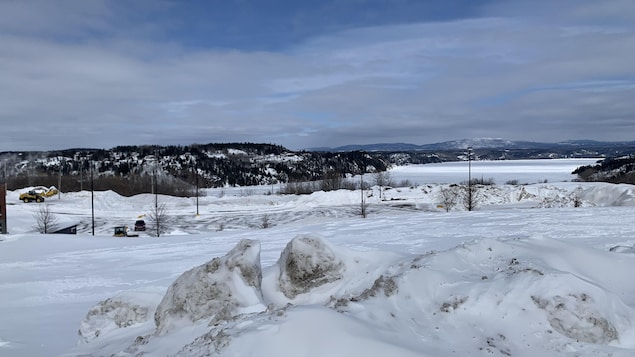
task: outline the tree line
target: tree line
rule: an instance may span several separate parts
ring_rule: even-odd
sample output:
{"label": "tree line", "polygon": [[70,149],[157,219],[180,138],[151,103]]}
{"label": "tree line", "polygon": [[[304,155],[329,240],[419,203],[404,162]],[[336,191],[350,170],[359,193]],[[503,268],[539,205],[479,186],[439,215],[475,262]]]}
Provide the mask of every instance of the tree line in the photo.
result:
{"label": "tree line", "polygon": [[111,190],[126,196],[152,192],[156,188],[161,193],[183,196],[193,195],[196,187],[203,188],[262,185],[293,182],[320,181],[327,176],[343,178],[350,175],[385,171],[389,166],[389,161],[379,156],[359,151],[335,153],[327,152],[294,152],[277,145],[265,144],[240,143],[161,147],[155,146],[122,146],[107,150],[77,149],[39,153],[0,154],[0,162],[4,161],[4,178],[10,191],[32,186],[55,186],[66,192],[92,189],[97,190]]}
{"label": "tree line", "polygon": [[595,165],[582,166],[573,171],[573,174],[577,175],[579,180],[588,182],[595,181],[614,183],[622,183],[635,184],[635,155],[633,154],[623,156],[608,158],[600,161]]}

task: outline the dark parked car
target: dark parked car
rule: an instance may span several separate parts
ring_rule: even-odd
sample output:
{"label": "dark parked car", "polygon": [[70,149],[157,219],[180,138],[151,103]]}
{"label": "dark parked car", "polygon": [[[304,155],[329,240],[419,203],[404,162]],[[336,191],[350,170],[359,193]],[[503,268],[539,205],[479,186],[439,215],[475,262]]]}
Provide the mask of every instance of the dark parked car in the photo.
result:
{"label": "dark parked car", "polygon": [[145,231],[146,229],[145,221],[143,220],[137,220],[135,223],[134,227],[134,231]]}

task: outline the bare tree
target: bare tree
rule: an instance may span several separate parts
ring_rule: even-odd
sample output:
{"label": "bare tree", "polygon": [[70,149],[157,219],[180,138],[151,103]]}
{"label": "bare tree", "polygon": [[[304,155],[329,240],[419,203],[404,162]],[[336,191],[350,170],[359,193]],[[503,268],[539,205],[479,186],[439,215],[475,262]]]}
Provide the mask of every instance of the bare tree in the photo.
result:
{"label": "bare tree", "polygon": [[379,188],[379,195],[380,201],[382,198],[382,193],[383,187],[388,186],[393,186],[394,184],[391,177],[390,173],[387,171],[379,171],[374,174],[374,184],[378,186]]}
{"label": "bare tree", "polygon": [[459,196],[459,189],[457,185],[452,185],[441,189],[439,193],[439,200],[442,204],[447,213],[457,204]]}
{"label": "bare tree", "polygon": [[462,198],[462,202],[465,209],[469,211],[473,211],[477,206],[480,200],[480,195],[479,186],[472,184],[468,184],[467,186],[463,186],[464,188],[464,193]]}
{"label": "bare tree", "polygon": [[367,205],[366,200],[364,187],[363,174],[361,174],[360,177],[360,182],[361,200],[360,213],[363,219],[367,217]]}
{"label": "bare tree", "polygon": [[268,215],[266,214],[262,217],[261,224],[261,228],[266,229],[266,228],[270,228],[272,225],[271,221],[270,220]]}
{"label": "bare tree", "polygon": [[40,205],[37,212],[34,213],[34,217],[36,222],[35,227],[37,231],[43,234],[51,233],[56,227],[58,222],[57,218],[50,209],[49,203],[44,205]]}
{"label": "bare tree", "polygon": [[155,204],[154,210],[148,214],[148,219],[150,227],[148,233],[154,236],[159,237],[168,231],[167,218],[167,209],[165,203]]}
{"label": "bare tree", "polygon": [[329,170],[324,174],[322,179],[320,183],[320,189],[323,191],[332,191],[342,189],[344,180],[340,173],[334,170]]}

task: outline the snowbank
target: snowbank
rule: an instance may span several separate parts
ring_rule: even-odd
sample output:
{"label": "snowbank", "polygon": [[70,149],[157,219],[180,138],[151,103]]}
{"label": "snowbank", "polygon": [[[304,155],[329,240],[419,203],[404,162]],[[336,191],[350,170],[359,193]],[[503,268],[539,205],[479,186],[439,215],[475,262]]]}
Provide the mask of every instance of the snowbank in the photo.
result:
{"label": "snowbank", "polygon": [[[335,246],[318,236],[300,235],[287,244],[276,264],[261,271],[259,262],[260,246],[257,241],[243,240],[225,256],[214,259],[181,275],[169,288],[155,312],[156,329],[140,337],[135,331],[128,334],[128,347],[116,342],[110,350],[101,341],[98,355],[130,356],[157,353],[178,356],[323,356],[346,355],[371,356],[410,356],[481,355],[525,356],[594,355],[631,356],[635,351],[635,312],[632,306],[635,293],[631,273],[635,267],[635,255],[604,251],[549,239],[485,239],[461,245],[449,250],[414,256],[398,256],[393,253],[359,252]],[[122,299],[112,299],[91,310],[82,326],[83,344],[68,356],[92,352],[91,344],[119,328],[118,339],[126,328],[136,323],[144,323],[153,306],[142,308],[125,298],[125,304],[113,303]],[[103,332],[93,337],[93,331]]]}

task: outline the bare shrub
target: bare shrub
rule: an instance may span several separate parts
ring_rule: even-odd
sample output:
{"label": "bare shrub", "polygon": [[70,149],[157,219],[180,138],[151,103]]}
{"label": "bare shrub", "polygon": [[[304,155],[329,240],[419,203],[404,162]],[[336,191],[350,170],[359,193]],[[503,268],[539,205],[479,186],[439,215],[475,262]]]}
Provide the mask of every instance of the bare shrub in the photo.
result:
{"label": "bare shrub", "polygon": [[495,180],[492,178],[486,178],[483,177],[479,178],[472,178],[470,182],[464,181],[460,183],[463,185],[473,185],[471,186],[477,185],[490,186],[495,185]]}
{"label": "bare shrub", "polygon": [[455,207],[458,201],[460,192],[458,186],[453,185],[441,189],[439,193],[439,200],[443,206],[447,213],[454,207]]}
{"label": "bare shrub", "polygon": [[344,179],[341,174],[333,170],[330,170],[325,173],[320,183],[320,190],[325,191],[329,191],[338,190],[343,187]]}
{"label": "bare shrub", "polygon": [[381,172],[376,172],[374,175],[374,184],[380,187],[387,186],[393,186],[395,185],[393,180],[392,179],[390,172],[386,171],[379,171]]}
{"label": "bare shrub", "polygon": [[359,184],[353,181],[348,180],[344,180],[342,184],[342,185],[341,189],[350,190],[356,190],[359,188]]}
{"label": "bare shrub", "polygon": [[272,225],[268,215],[265,214],[262,218],[261,223],[261,228],[266,229],[271,227]]}
{"label": "bare shrub", "polygon": [[159,237],[163,234],[168,233],[167,217],[168,219],[167,210],[165,203],[156,204],[152,212],[147,215],[150,227],[147,232],[152,236]]}
{"label": "bare shrub", "polygon": [[413,184],[410,180],[406,179],[402,180],[401,180],[397,186],[400,187],[409,187],[413,188],[417,186],[416,184]]}
{"label": "bare shrub", "polygon": [[294,195],[309,194],[319,191],[315,182],[289,182],[283,186],[280,191],[281,194],[296,194]]}
{"label": "bare shrub", "polygon": [[243,197],[247,197],[254,196],[256,192],[255,191],[253,188],[242,188],[240,191],[240,196]]}
{"label": "bare shrub", "polygon": [[39,232],[43,234],[51,233],[57,228],[58,220],[54,213],[50,209],[49,203],[44,205],[40,205],[37,210],[34,214],[35,222],[35,229]]}

